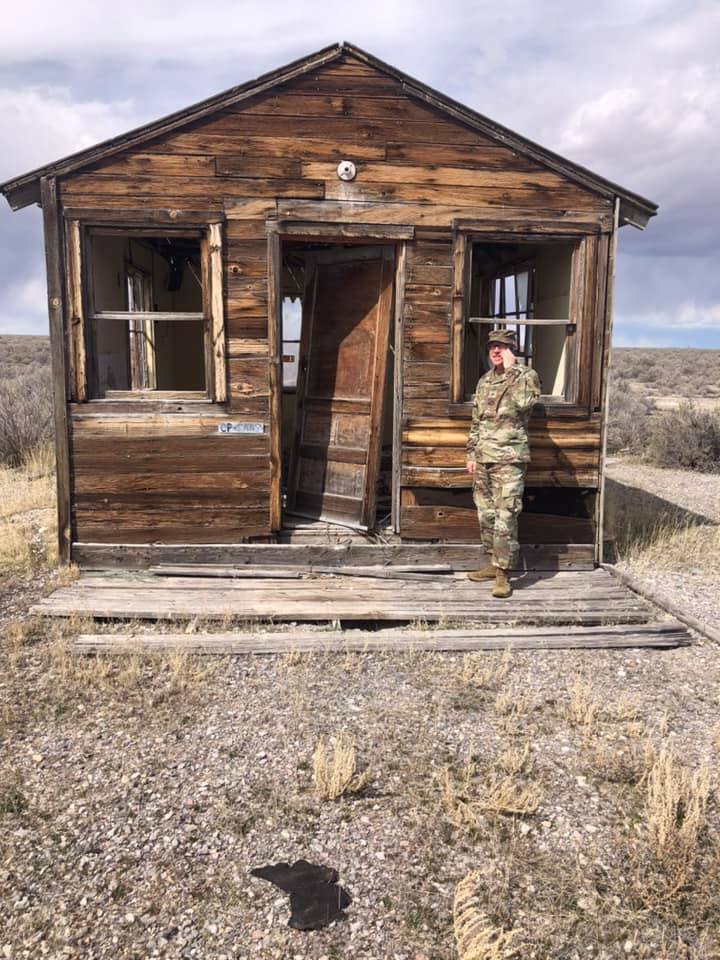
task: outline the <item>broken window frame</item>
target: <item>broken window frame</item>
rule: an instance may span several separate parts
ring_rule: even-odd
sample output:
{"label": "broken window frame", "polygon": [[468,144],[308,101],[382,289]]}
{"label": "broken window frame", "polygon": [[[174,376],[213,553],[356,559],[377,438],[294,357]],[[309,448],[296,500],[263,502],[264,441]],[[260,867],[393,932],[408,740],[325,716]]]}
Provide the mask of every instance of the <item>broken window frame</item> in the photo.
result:
{"label": "broken window frame", "polygon": [[[222,232],[220,223],[186,226],[131,226],[109,222],[99,223],[68,219],[65,232],[67,273],[68,329],[70,364],[70,396],[76,402],[103,402],[117,400],[193,400],[223,402],[227,400],[225,332],[222,283]],[[96,308],[90,240],[92,236],[197,238],[200,248],[202,296],[202,311],[190,312],[100,310]],[[205,365],[205,389],[159,390],[155,388],[155,364],[148,361],[147,345],[152,343],[156,322],[202,322]],[[131,389],[100,391],[93,349],[93,326],[98,320],[127,321],[130,338]],[[141,269],[131,264],[131,271],[142,273]]]}
{"label": "broken window frame", "polygon": [[[471,316],[471,272],[473,244],[510,244],[534,246],[556,243],[572,244],[570,288],[567,317],[544,319],[526,317],[521,322],[528,327],[552,325],[565,327],[567,332],[564,387],[563,395],[542,394],[540,409],[550,406],[571,414],[585,410],[590,380],[582,375],[580,359],[586,348],[585,342],[592,324],[592,317],[588,315],[585,291],[588,268],[593,256],[595,237],[572,231],[564,232],[561,228],[540,233],[517,231],[498,232],[497,224],[472,222],[464,223],[456,221],[454,225],[453,278],[453,292],[451,326],[451,357],[450,412],[459,414],[470,411],[475,384],[465,384],[465,336],[469,323],[487,325],[490,329],[502,326],[517,327],[514,316]],[[514,269],[508,269],[508,275],[512,275]]]}

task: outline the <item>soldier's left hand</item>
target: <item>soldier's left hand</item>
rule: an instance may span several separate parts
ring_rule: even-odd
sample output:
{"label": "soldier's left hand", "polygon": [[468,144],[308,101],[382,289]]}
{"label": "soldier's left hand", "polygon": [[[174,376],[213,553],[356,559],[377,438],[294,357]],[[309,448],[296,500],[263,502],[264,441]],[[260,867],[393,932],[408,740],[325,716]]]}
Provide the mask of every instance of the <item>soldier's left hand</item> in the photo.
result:
{"label": "soldier's left hand", "polygon": [[510,348],[504,348],[501,353],[502,357],[502,362],[504,370],[508,370],[516,363],[516,358],[513,352]]}

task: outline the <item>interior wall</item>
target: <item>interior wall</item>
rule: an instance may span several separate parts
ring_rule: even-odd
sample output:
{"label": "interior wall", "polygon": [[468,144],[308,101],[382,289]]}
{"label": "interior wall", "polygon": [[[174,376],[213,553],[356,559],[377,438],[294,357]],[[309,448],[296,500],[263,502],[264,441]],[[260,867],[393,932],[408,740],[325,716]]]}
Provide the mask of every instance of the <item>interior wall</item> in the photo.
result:
{"label": "interior wall", "polygon": [[170,271],[169,263],[163,256],[152,248],[144,238],[100,235],[95,234],[90,236],[90,263],[95,310],[119,311],[128,310],[126,280],[126,268],[129,263],[149,275],[152,291],[152,309],[161,312],[202,312],[202,287],[200,276],[198,243],[198,265],[184,265],[181,286],[176,292],[168,290]]}
{"label": "interior wall", "polygon": [[[534,260],[535,272],[535,318],[548,319],[569,317],[569,308],[573,246],[568,244],[553,244],[546,247],[540,247]],[[537,326],[534,331],[534,367],[539,376],[544,394],[562,397],[565,387],[567,330],[564,325],[552,326]]]}

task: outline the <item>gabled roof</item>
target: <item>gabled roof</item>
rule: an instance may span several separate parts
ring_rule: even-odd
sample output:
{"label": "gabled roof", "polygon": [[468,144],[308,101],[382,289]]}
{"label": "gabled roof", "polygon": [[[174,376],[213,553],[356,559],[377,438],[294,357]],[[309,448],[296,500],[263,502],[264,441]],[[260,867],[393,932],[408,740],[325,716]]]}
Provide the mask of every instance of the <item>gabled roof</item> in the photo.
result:
{"label": "gabled roof", "polygon": [[351,44],[338,43],[172,114],[0,184],[0,189],[14,211],[40,201],[40,178],[65,175],[187,125],[310,72],[343,56],[351,56],[399,81],[407,95],[420,100],[472,128],[607,198],[620,200],[620,224],[629,223],[642,229],[658,209],[656,204],[529,140],[450,98]]}

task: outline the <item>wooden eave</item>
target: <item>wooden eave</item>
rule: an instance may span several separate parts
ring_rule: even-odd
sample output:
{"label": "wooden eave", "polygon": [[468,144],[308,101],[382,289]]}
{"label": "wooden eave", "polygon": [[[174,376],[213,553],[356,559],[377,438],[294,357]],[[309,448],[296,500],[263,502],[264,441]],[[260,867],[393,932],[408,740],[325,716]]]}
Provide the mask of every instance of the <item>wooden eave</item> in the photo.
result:
{"label": "wooden eave", "polygon": [[596,193],[609,199],[620,198],[620,225],[627,223],[642,229],[657,212],[658,205],[537,144],[415,79],[352,44],[338,43],[158,120],[0,184],[0,192],[5,196],[14,211],[33,203],[40,203],[40,178],[63,176],[108,158],[121,151],[139,146],[154,138],[164,135],[315,70],[345,55],[350,55],[400,82],[406,94],[432,107]]}

